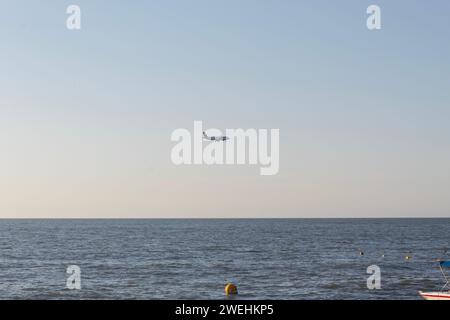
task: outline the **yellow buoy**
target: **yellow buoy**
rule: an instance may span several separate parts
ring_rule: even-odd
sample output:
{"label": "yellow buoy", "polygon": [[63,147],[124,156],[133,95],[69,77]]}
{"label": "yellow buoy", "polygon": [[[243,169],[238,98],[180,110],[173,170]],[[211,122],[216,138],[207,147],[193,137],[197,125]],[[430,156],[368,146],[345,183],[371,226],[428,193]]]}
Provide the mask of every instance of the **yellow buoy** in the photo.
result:
{"label": "yellow buoy", "polygon": [[233,295],[238,293],[236,285],[235,285],[232,283],[227,283],[225,287],[225,291],[226,295]]}

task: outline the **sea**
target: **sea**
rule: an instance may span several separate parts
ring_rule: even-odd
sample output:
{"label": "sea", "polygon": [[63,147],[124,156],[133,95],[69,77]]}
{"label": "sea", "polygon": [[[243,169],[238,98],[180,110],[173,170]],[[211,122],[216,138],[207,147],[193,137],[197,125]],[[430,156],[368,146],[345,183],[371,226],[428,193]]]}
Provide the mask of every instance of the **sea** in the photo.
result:
{"label": "sea", "polygon": [[[440,290],[444,282],[437,260],[450,259],[450,219],[141,219],[9,220],[1,219],[0,224],[0,299],[208,299],[359,299],[420,299],[418,291]],[[226,296],[224,291],[225,284],[232,282],[238,287],[238,295]],[[77,266],[76,278],[70,266]]]}

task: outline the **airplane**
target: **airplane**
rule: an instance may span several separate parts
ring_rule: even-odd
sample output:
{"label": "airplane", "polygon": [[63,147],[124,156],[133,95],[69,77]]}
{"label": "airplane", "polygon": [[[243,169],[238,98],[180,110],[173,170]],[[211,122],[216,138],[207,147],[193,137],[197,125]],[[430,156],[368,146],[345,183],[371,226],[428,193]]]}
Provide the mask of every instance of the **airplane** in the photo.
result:
{"label": "airplane", "polygon": [[229,139],[229,137],[225,136],[213,136],[209,137],[206,133],[207,132],[203,131],[203,138],[207,140],[214,141],[225,141]]}

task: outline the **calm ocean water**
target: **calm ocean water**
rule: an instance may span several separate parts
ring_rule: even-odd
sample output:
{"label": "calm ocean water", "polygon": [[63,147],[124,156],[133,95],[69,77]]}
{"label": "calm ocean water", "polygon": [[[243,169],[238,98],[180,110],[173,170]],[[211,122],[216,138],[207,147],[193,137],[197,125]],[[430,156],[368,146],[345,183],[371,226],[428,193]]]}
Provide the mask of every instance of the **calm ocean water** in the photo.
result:
{"label": "calm ocean water", "polygon": [[[288,219],[270,220],[259,219],[255,220],[0,220],[0,298],[5,299],[224,299],[223,286],[230,280],[238,285],[240,299],[418,299],[417,290],[434,290],[440,288],[443,281],[434,259],[450,258],[446,250],[450,245],[450,219]],[[75,264],[81,267],[81,290],[66,289],[66,267]],[[381,269],[381,290],[367,290],[367,266],[377,264]],[[405,261],[406,254],[412,256],[411,261]],[[358,255],[361,249],[365,255]]]}

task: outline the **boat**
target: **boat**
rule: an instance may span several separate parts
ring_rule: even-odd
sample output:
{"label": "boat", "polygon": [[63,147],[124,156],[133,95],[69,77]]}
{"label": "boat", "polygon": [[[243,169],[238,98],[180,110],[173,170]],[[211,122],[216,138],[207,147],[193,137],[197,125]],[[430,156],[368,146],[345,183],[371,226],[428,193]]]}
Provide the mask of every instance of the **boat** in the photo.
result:
{"label": "boat", "polygon": [[450,292],[425,292],[419,291],[419,294],[426,300],[450,300]]}
{"label": "boat", "polygon": [[446,268],[450,268],[450,260],[446,260],[448,261],[440,261],[439,263],[439,267],[442,274],[445,280],[445,284],[443,286],[440,291],[434,292],[425,292],[419,291],[420,296],[426,300],[450,300],[450,293],[449,282],[450,282],[449,278],[445,272],[444,269]]}

